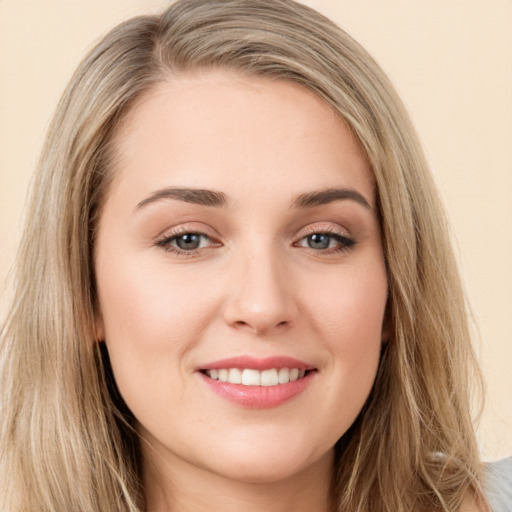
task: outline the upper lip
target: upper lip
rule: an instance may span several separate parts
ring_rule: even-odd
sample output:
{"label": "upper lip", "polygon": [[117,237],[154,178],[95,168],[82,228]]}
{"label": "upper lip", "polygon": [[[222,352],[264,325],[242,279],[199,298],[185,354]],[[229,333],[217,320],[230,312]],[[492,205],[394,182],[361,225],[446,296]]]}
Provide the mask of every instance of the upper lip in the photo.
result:
{"label": "upper lip", "polygon": [[285,356],[277,356],[262,358],[258,358],[246,355],[219,360],[200,366],[198,370],[224,369],[229,368],[253,369],[261,371],[276,368],[297,368],[300,370],[313,370],[315,367],[303,361],[293,358]]}

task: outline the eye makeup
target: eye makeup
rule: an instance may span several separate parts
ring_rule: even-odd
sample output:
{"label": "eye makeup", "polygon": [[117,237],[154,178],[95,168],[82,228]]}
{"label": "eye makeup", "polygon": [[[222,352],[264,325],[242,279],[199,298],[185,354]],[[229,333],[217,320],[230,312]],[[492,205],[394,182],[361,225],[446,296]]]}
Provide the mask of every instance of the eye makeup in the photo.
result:
{"label": "eye makeup", "polygon": [[169,253],[184,257],[192,257],[200,255],[205,250],[222,246],[222,244],[210,235],[202,231],[198,230],[188,229],[184,226],[175,229],[170,232],[167,232],[161,237],[156,240],[155,246],[160,248]]}
{"label": "eye makeup", "polygon": [[[220,241],[204,231],[191,229],[185,226],[176,228],[157,239],[154,245],[169,253],[182,257],[191,257],[198,256],[206,251],[224,245]],[[324,254],[328,255],[342,252],[350,250],[357,242],[354,238],[332,227],[318,226],[310,226],[297,241],[292,243],[292,247],[304,249],[316,255]]]}

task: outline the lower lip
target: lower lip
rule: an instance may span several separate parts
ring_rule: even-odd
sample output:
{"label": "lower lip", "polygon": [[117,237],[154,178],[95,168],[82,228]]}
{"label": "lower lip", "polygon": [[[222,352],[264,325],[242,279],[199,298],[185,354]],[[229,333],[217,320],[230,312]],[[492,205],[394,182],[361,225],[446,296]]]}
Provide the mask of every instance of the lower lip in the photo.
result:
{"label": "lower lip", "polygon": [[275,386],[248,386],[240,384],[233,384],[213,379],[202,373],[200,375],[208,386],[216,393],[223,398],[240,406],[255,409],[265,409],[279,406],[289,401],[304,392],[311,382],[316,372],[311,370],[304,377],[292,382],[284,384],[279,384]]}

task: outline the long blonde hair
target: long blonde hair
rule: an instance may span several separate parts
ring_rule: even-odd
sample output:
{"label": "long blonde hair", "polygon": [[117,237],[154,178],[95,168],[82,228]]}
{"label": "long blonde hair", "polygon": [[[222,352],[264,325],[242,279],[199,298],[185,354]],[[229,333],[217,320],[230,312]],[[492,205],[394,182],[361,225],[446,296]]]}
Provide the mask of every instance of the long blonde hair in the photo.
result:
{"label": "long blonde hair", "polygon": [[1,334],[0,509],[10,511],[144,511],[138,442],[130,426],[131,418],[117,395],[107,359],[95,337],[96,298],[93,256],[96,225],[108,189],[116,128],[132,105],[157,83],[196,69],[226,68],[243,74],[296,82],[320,95],[348,124],[364,146],[373,169],[389,283],[388,319],[391,333],[383,352],[374,388],[358,419],[337,445],[332,490],[337,509],[352,512],[405,512],[431,510],[456,511],[469,487],[479,493],[479,457],[471,418],[470,391],[480,379],[468,332],[467,310],[444,216],[428,167],[409,118],[389,81],[368,53],[341,29],[309,7],[286,0],[182,0],[160,15],[137,17],[114,28],[85,58],[65,91],[52,122],[38,168],[18,258],[14,300]]}

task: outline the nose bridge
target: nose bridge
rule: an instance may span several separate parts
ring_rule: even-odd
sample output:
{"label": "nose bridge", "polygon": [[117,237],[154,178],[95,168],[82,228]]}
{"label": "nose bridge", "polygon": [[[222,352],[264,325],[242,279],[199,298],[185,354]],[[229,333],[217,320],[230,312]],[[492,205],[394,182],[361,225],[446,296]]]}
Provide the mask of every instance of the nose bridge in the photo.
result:
{"label": "nose bridge", "polygon": [[231,293],[225,308],[225,318],[228,323],[233,326],[246,328],[259,333],[265,333],[275,328],[290,325],[295,321],[297,309],[294,299],[292,283],[281,254],[274,244],[252,243],[244,250],[240,250],[232,263],[233,269]]}

